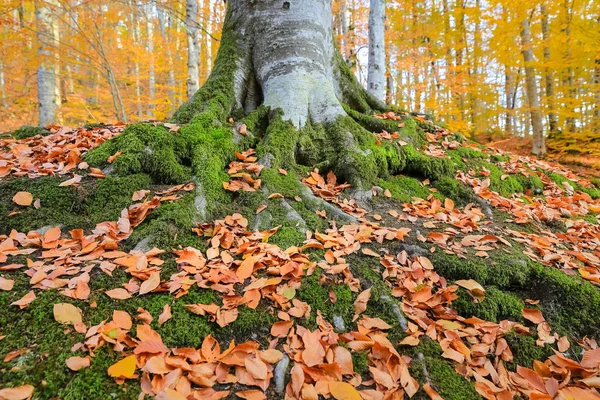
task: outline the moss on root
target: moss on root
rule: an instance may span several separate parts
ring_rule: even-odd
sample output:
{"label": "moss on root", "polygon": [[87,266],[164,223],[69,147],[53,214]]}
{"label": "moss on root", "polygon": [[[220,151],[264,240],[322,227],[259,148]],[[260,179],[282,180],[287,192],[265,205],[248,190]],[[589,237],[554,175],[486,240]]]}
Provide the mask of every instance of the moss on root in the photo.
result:
{"label": "moss on root", "polygon": [[16,130],[8,132],[0,133],[0,138],[9,137],[16,139],[24,139],[36,136],[38,135],[45,136],[49,135],[51,132],[44,128],[36,126],[23,126]]}
{"label": "moss on root", "polygon": [[517,246],[510,254],[493,251],[490,259],[484,260],[473,257],[462,259],[437,251],[432,259],[438,273],[450,281],[462,279],[473,279],[485,286],[488,292],[486,300],[479,304],[468,303],[472,299],[465,292],[459,291],[461,298],[456,302],[457,308],[463,316],[469,317],[473,315],[484,316],[495,322],[502,318],[521,320],[519,316],[520,299],[530,299],[539,300],[543,314],[553,329],[560,334],[578,338],[585,336],[600,338],[600,328],[596,322],[600,320],[600,293],[593,285],[577,276],[567,274],[555,268],[543,266],[523,257],[521,247]]}

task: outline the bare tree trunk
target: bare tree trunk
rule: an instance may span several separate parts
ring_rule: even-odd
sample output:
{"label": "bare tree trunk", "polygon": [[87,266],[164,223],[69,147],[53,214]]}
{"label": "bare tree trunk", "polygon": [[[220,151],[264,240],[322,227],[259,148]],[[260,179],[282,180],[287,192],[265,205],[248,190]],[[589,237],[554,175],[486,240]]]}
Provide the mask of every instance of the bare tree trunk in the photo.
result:
{"label": "bare tree trunk", "polygon": [[516,88],[514,76],[509,66],[505,66],[505,95],[506,101],[505,124],[505,129],[508,136],[512,136],[514,133],[514,118],[515,96]]}
{"label": "bare tree trunk", "polygon": [[563,80],[563,84],[567,86],[568,88],[567,103],[565,104],[568,115],[565,121],[566,123],[566,130],[569,132],[576,132],[575,111],[573,105],[576,95],[576,91],[574,87],[574,76],[572,62],[571,35],[572,9],[573,1],[569,7],[569,1],[565,0],[564,5],[565,19],[564,29],[563,31],[566,37],[565,47],[566,51],[566,57],[567,73]]}
{"label": "bare tree trunk", "polygon": [[39,126],[46,126],[56,122],[56,111],[57,107],[55,93],[55,79],[53,67],[54,56],[52,48],[49,44],[53,39],[53,33],[51,11],[46,3],[41,3],[36,2],[36,11],[35,9],[37,27],[38,52],[41,58],[41,62],[37,72],[38,99],[39,115]]}
{"label": "bare tree trunk", "polygon": [[150,117],[154,117],[156,90],[155,65],[154,42],[154,3],[152,0],[147,7],[147,48],[149,55],[148,91],[149,98],[148,101],[148,114]]}
{"label": "bare tree trunk", "polygon": [[[599,41],[597,48],[598,53],[595,60],[594,80],[595,92],[595,103],[593,123],[593,130],[596,134],[600,133],[600,43]],[[597,23],[600,24],[600,16],[597,17]]]}
{"label": "bare tree trunk", "polygon": [[349,51],[348,46],[349,20],[349,16],[348,9],[347,0],[340,0],[340,4],[339,21],[341,38],[340,45],[340,51],[345,60],[348,62],[349,56],[351,52]]}
{"label": "bare tree trunk", "polygon": [[[141,98],[142,92],[141,80],[140,75],[140,64],[137,58],[136,59],[134,65],[135,84],[136,102],[137,115],[139,119],[143,118],[143,107]],[[139,24],[140,19],[138,15],[132,15],[133,35],[133,39],[136,46],[140,44],[140,28]],[[133,7],[137,8],[134,2]]]}
{"label": "bare tree trunk", "polygon": [[186,0],[186,17],[185,21],[187,37],[187,97],[190,98],[199,88],[199,58],[198,15],[198,9],[197,0]]}
{"label": "bare tree trunk", "polygon": [[8,104],[7,100],[5,84],[4,65],[2,60],[0,60],[0,97],[2,102],[2,106],[6,109],[8,109]]}
{"label": "bare tree trunk", "polygon": [[368,69],[368,75],[367,90],[376,98],[385,103],[385,71],[386,67],[385,60],[384,35],[385,27],[385,0],[370,0],[369,27],[369,46]]}
{"label": "bare tree trunk", "polygon": [[[62,123],[63,121],[62,115],[60,111],[60,105],[67,99],[63,99],[64,94],[62,90],[61,80],[60,53],[55,48],[54,55],[54,64],[53,66],[55,83],[54,86],[54,93],[55,99],[54,101],[57,106],[57,117],[56,115],[57,122]],[[60,31],[59,20],[56,14],[59,10],[60,5],[57,3],[53,4],[54,7],[52,19],[52,33],[53,43],[55,47],[60,42]]]}
{"label": "bare tree trunk", "polygon": [[168,13],[162,8],[158,10],[158,14],[161,34],[165,48],[166,46],[167,64],[168,68],[167,79],[167,95],[169,102],[170,111],[174,110],[175,104],[175,93],[176,85],[174,67],[172,52],[172,47],[170,41],[170,36],[167,30],[168,26],[170,26],[170,21]]}
{"label": "bare tree trunk", "polygon": [[535,70],[532,64],[534,59],[533,55],[529,22],[529,16],[523,20],[521,30],[521,37],[522,53],[525,66],[526,82],[526,90],[530,109],[530,113],[533,138],[532,153],[535,155],[542,155],[546,153],[546,149],[543,131],[542,118],[540,110],[538,92],[536,81]]}
{"label": "bare tree trunk", "polygon": [[[545,80],[546,100],[548,108],[548,114],[549,132],[556,132],[558,128],[558,123],[556,114],[554,112],[554,92],[553,75],[551,69],[546,65],[545,72]],[[549,24],[547,7],[545,3],[541,3],[542,25],[542,32],[544,43],[544,58],[547,64],[550,62],[551,56],[549,44],[550,39],[549,34]]]}

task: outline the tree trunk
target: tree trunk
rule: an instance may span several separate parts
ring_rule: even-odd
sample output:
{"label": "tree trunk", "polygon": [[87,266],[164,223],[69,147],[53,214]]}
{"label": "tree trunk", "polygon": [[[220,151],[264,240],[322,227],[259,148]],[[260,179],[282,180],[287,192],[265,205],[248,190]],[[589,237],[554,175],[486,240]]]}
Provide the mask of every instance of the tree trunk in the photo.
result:
{"label": "tree trunk", "polygon": [[[364,161],[377,156],[360,148],[359,143],[373,140],[373,135],[362,128],[348,115],[342,104],[358,112],[384,111],[385,105],[366,92],[358,83],[334,45],[331,14],[331,2],[327,0],[299,0],[294,2],[230,0],[217,58],[210,76],[204,86],[173,115],[173,122],[184,124],[194,121],[225,121],[229,115],[260,115],[267,106],[271,109],[267,131],[257,150],[268,165],[285,166],[295,162],[311,165],[320,164],[324,170],[332,169],[343,178],[359,187],[372,182],[380,166]],[[308,132],[322,132],[319,139],[305,137]],[[301,143],[319,143],[313,147],[304,147]],[[289,145],[281,145],[280,141],[285,141]]]}
{"label": "tree trunk", "polygon": [[[546,100],[548,108],[548,114],[549,132],[556,132],[558,128],[558,122],[556,114],[554,112],[554,92],[553,75],[549,66],[546,66],[545,71],[545,80]],[[547,64],[550,62],[551,56],[549,44],[550,40],[549,33],[549,24],[547,6],[543,3],[541,6],[542,22],[542,33],[544,44],[544,59]]]}
{"label": "tree trunk", "polygon": [[185,21],[187,37],[187,97],[190,98],[199,88],[199,51],[198,20],[198,9],[197,0],[186,0],[186,17]]}
{"label": "tree trunk", "polygon": [[50,8],[44,3],[39,5],[36,1],[36,8],[35,13],[37,26],[38,53],[40,56],[41,62],[37,72],[38,101],[39,113],[39,126],[46,126],[56,122],[56,111],[57,107],[55,93],[54,57],[52,48],[49,43],[53,37],[53,26]]}
{"label": "tree trunk", "polygon": [[385,0],[370,0],[369,25],[369,47],[368,70],[368,80],[367,85],[369,93],[381,101],[385,101],[385,55],[384,42],[385,20]]}
{"label": "tree trunk", "polygon": [[148,114],[150,117],[154,117],[156,90],[155,66],[154,43],[154,10],[153,1],[147,5],[147,48],[149,56],[148,89],[149,100],[148,109]]}
{"label": "tree trunk", "polygon": [[532,153],[535,155],[542,155],[546,153],[546,149],[543,131],[542,119],[539,104],[538,91],[536,81],[535,70],[531,63],[534,61],[533,55],[530,30],[529,25],[529,19],[528,17],[523,20],[521,30],[521,37],[522,53],[525,66],[526,82],[526,89],[529,105],[533,138]]}
{"label": "tree trunk", "polygon": [[[595,134],[600,134],[600,40],[597,49],[597,55],[595,61],[594,79],[595,93],[595,103],[593,123],[593,130]],[[597,19],[597,22],[600,26],[600,15]]]}

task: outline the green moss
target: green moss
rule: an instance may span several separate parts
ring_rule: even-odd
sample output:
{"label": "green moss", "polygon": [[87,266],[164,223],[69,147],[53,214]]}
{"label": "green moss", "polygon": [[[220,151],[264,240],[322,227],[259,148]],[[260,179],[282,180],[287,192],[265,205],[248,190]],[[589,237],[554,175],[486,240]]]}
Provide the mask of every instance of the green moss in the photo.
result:
{"label": "green moss", "polygon": [[511,370],[515,370],[517,365],[523,366],[532,369],[534,360],[543,361],[554,354],[550,346],[541,347],[537,346],[536,341],[533,337],[520,334],[514,332],[510,332],[504,336],[513,354],[513,362],[506,365]]}
{"label": "green moss", "polygon": [[368,353],[358,351],[360,352],[352,352],[351,355],[355,373],[360,374],[358,375],[364,376],[369,372],[368,357]]}
{"label": "green moss", "polygon": [[[38,229],[47,225],[62,225],[72,228],[86,227],[90,225],[85,216],[85,209],[82,199],[85,189],[73,187],[58,187],[65,178],[47,177],[40,177],[34,180],[26,178],[18,178],[0,181],[0,233],[8,234],[12,228],[22,232]],[[30,192],[35,199],[40,199],[40,208],[36,209],[33,205],[28,207],[22,207],[15,204],[12,200],[13,196],[20,191]],[[17,214],[9,216],[11,212],[17,212]]]}
{"label": "green moss", "polygon": [[465,206],[469,203],[472,203],[474,200],[474,196],[473,191],[464,184],[454,178],[442,178],[434,182],[433,185],[438,191],[441,194],[446,197],[450,198],[455,201],[457,205],[461,206]]}
{"label": "green moss", "polygon": [[130,206],[132,202],[131,198],[134,192],[140,190],[148,188],[151,184],[151,180],[149,176],[145,174],[135,174],[127,176],[108,176],[104,179],[97,181],[93,195],[86,197],[84,201],[85,207],[90,216],[92,223],[96,224],[105,221],[116,221],[119,217],[122,210]]}
{"label": "green moss", "polygon": [[45,136],[49,135],[51,133],[50,131],[38,126],[23,126],[16,130],[0,134],[0,137],[11,137],[15,139],[24,139],[36,136],[38,135]]}
{"label": "green moss", "polygon": [[[318,268],[311,275],[303,278],[301,286],[296,295],[298,299],[307,303],[311,306],[312,310],[309,320],[309,324],[312,328],[316,328],[316,310],[320,310],[325,320],[331,322],[336,315],[342,317],[347,328],[353,325],[352,318],[354,311],[352,305],[356,296],[346,285],[340,285],[328,283],[322,284],[321,281],[322,270]],[[330,300],[330,292],[335,293],[337,300],[334,304]]]}
{"label": "green moss", "polygon": [[557,269],[537,264],[522,256],[523,247],[516,245],[510,254],[492,251],[490,259],[482,260],[470,255],[466,260],[437,251],[431,258],[437,272],[449,281],[463,279],[474,279],[485,287],[495,286],[499,291],[492,290],[492,303],[477,306],[459,302],[457,307],[462,307],[462,311],[467,313],[480,312],[489,316],[517,318],[518,299],[534,299],[541,300],[540,304],[545,317],[555,331],[571,337],[599,337],[600,329],[595,321],[600,320],[600,294],[594,286],[577,276],[568,275]]}
{"label": "green moss", "polygon": [[[421,386],[426,383],[422,364],[416,357],[417,353],[422,353],[425,366],[433,388],[446,400],[458,400],[481,399],[475,390],[473,382],[469,381],[455,371],[450,362],[441,357],[442,351],[438,343],[433,341],[428,338],[422,338],[420,344],[411,351],[413,358],[409,371],[412,377],[418,380]],[[417,395],[424,399],[428,398],[421,389]]]}
{"label": "green moss", "polygon": [[563,183],[567,182],[573,189],[577,191],[581,191],[588,194],[593,199],[600,199],[600,189],[594,186],[588,187],[584,187],[580,185],[575,182],[569,180],[563,176],[557,173],[545,171],[545,174],[561,188],[564,189]]}
{"label": "green moss", "polygon": [[523,302],[517,297],[509,293],[500,290],[494,287],[486,287],[485,299],[479,303],[474,302],[466,290],[462,289],[458,291],[459,298],[452,303],[452,307],[461,315],[467,318],[474,316],[488,321],[497,322],[506,319],[522,322],[522,310],[524,306]]}
{"label": "green moss", "polygon": [[380,179],[377,181],[377,185],[389,190],[394,198],[402,202],[411,202],[413,197],[416,197],[426,199],[431,193],[428,186],[424,186],[421,181],[415,178],[407,176],[400,175],[384,179]]}
{"label": "green moss", "polygon": [[154,126],[149,123],[136,123],[128,126],[121,135],[105,142],[85,155],[85,159],[90,165],[103,168],[108,165],[107,158],[119,152],[124,153],[116,158],[112,164],[114,171],[117,175],[124,176],[132,174],[143,173],[149,174],[157,183],[181,183],[190,180],[190,170],[183,165],[189,165],[190,150],[188,138],[184,135],[173,133],[163,126]]}

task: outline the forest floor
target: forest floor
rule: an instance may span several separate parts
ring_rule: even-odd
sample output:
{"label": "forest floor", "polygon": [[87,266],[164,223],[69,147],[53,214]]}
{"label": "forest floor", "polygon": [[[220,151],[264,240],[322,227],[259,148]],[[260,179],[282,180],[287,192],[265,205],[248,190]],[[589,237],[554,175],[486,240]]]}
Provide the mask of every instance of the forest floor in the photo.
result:
{"label": "forest floor", "polygon": [[[307,169],[292,171],[262,167],[252,148],[231,155],[229,167],[223,170],[222,207],[216,209],[214,221],[197,221],[198,185],[192,178],[169,186],[144,173],[121,173],[112,167],[123,154],[116,152],[96,166],[88,155],[129,128],[119,126],[27,128],[0,136],[0,399],[253,399],[399,399],[405,397],[420,399],[600,399],[600,290],[600,180],[553,163],[470,143],[431,122],[420,120],[418,133],[428,143],[415,149],[428,157],[450,160],[456,174],[450,179],[429,179],[407,168],[405,173],[380,179],[369,196],[357,196],[333,175]],[[388,114],[378,117],[399,122],[400,133],[374,132],[380,142],[391,141],[402,147],[414,146],[401,132],[410,116]],[[164,130],[164,134],[178,136],[179,127],[169,123],[135,124]],[[265,196],[262,190],[268,180],[276,190]],[[233,124],[228,129],[246,132]],[[301,188],[289,182],[302,180]]]}

